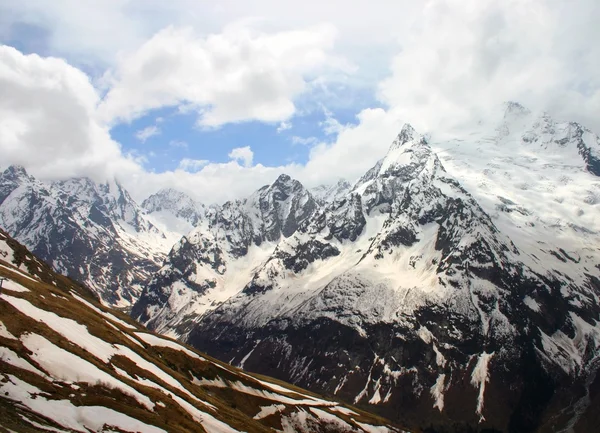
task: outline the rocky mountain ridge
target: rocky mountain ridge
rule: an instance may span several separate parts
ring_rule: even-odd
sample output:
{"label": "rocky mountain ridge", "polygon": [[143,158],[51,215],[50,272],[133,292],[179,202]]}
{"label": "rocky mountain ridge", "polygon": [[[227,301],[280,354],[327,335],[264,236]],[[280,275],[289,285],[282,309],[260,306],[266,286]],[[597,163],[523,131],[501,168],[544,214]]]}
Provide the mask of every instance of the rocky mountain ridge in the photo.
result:
{"label": "rocky mountain ridge", "polygon": [[[578,123],[556,121],[545,113],[537,114],[511,102],[496,119],[486,119],[466,135],[444,140],[421,135],[407,124],[393,142],[385,156],[352,185],[344,181],[310,190],[285,174],[246,198],[207,207],[174,190],[161,190],[138,206],[118,183],[99,185],[85,179],[41,183],[14,166],[0,177],[0,223],[41,254],[51,258],[54,268],[82,280],[109,302],[124,306],[141,296],[133,308],[134,317],[163,334],[179,338],[231,364],[276,377],[362,406],[410,427],[435,431],[585,431],[594,421],[593,403],[600,384],[595,378],[598,366],[600,271],[600,179],[597,168],[600,139]],[[190,230],[179,240],[177,231]]]}
{"label": "rocky mountain ridge", "polygon": [[[260,190],[251,198],[225,204],[212,221],[193,230],[173,250],[133,310],[134,316],[161,332],[178,337],[228,362],[340,397],[417,428],[435,426],[436,431],[460,431],[471,428],[504,431],[557,431],[589,416],[588,405],[597,366],[600,275],[599,228],[592,217],[597,210],[598,181],[592,157],[600,150],[599,138],[577,124],[556,122],[545,115],[536,117],[518,105],[508,105],[499,125],[467,140],[432,141],[405,125],[385,156],[341,197],[327,203],[311,198],[311,193],[299,185],[261,201],[255,197],[293,181],[286,177]],[[573,213],[559,201],[564,189],[580,188],[588,192],[570,199],[580,210]],[[519,181],[515,168],[532,167],[528,186]],[[541,186],[555,193],[535,203],[531,198]]]}
{"label": "rocky mountain ridge", "polygon": [[158,270],[171,245],[171,240],[149,220],[122,185],[116,181],[99,184],[87,178],[77,178],[60,181],[42,182],[29,175],[23,167],[11,166],[0,175],[0,225],[37,255],[52,264],[54,269],[87,285],[99,294],[106,304],[127,308],[136,301],[146,280]]}
{"label": "rocky mountain ridge", "polygon": [[401,433],[400,429],[381,419],[340,403],[265,377],[257,377],[215,360],[177,342],[152,333],[119,312],[100,305],[91,292],[53,271],[4,232],[0,231],[0,276],[4,279],[0,297],[0,430],[15,432],[125,432],[148,433],[208,432],[212,433],[259,432],[306,432]]}

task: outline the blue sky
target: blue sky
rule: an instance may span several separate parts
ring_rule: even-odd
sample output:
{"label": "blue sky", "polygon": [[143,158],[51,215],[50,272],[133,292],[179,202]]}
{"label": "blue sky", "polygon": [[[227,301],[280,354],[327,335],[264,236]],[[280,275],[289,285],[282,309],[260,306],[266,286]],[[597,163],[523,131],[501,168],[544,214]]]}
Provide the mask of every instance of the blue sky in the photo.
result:
{"label": "blue sky", "polygon": [[[140,118],[115,125],[111,130],[112,137],[121,144],[126,153],[132,152],[148,159],[143,164],[150,170],[159,172],[176,169],[182,159],[205,160],[218,163],[224,163],[230,160],[229,153],[236,148],[250,146],[254,154],[254,163],[269,166],[283,166],[293,162],[301,164],[307,164],[311,147],[318,142],[330,142],[335,140],[335,134],[326,132],[328,121],[338,122],[342,125],[351,125],[357,122],[356,116],[363,108],[380,106],[366,90],[363,95],[357,94],[352,96],[353,100],[344,94],[346,107],[341,107],[339,103],[332,104],[334,112],[323,105],[299,101],[298,114],[286,121],[274,123],[251,121],[227,124],[216,128],[201,127],[197,123],[197,114],[193,112],[183,114],[175,107],[154,110]],[[156,128],[155,134],[145,138],[138,137],[139,132],[147,128]]]}

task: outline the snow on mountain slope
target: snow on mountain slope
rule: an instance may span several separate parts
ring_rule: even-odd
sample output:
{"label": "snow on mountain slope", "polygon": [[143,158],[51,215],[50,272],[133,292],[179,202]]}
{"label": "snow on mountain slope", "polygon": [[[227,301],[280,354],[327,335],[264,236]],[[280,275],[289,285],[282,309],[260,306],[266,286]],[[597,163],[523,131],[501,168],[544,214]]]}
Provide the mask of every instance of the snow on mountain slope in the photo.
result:
{"label": "snow on mountain slope", "polygon": [[[461,179],[461,183],[478,201],[500,230],[511,238],[522,253],[519,259],[536,272],[562,282],[566,296],[572,281],[578,286],[593,284],[595,267],[600,263],[598,246],[600,242],[600,174],[598,168],[600,142],[599,137],[575,122],[556,122],[546,113],[533,113],[516,103],[508,103],[495,129],[486,124],[465,139],[432,143],[448,171]],[[572,292],[572,303],[585,302],[577,292]]]}
{"label": "snow on mountain slope", "polygon": [[55,270],[86,284],[94,290],[109,304],[121,307],[129,307],[136,300],[146,279],[157,270],[172,245],[170,240],[145,217],[141,209],[118,182],[97,184],[86,177],[53,182],[41,182],[28,175],[22,167],[11,166],[0,175],[0,225],[39,256],[51,263]]}
{"label": "snow on mountain slope", "polygon": [[292,234],[301,226],[306,224],[318,207],[311,194],[297,181],[282,174],[273,184],[262,188],[245,200],[226,203],[222,206],[209,207],[199,225],[175,245],[161,270],[155,275],[132,312],[133,316],[150,325],[155,329],[178,336],[185,332],[181,324],[186,323],[213,309],[243,289],[252,276],[255,268],[272,254],[278,240]]}
{"label": "snow on mountain slope", "polygon": [[[460,141],[432,142],[405,125],[386,156],[354,184],[345,196],[328,203],[313,199],[298,186],[294,203],[314,203],[301,210],[292,231],[275,230],[270,236],[255,227],[281,227],[287,217],[274,209],[291,209],[288,193],[279,197],[279,207],[252,198],[223,206],[224,221],[198,227],[175,248],[132,312],[152,328],[178,336],[221,359],[356,403],[416,428],[434,427],[446,432],[488,428],[500,431],[554,431],[568,424],[576,425],[591,416],[590,396],[598,386],[594,379],[599,362],[600,262],[595,194],[598,138],[577,124],[553,122],[548,116],[534,118],[518,105],[510,104],[497,126],[481,126],[494,140],[475,134]],[[581,193],[568,201],[560,181]],[[222,277],[235,268],[235,284]],[[273,189],[279,181],[258,191],[253,197]],[[542,193],[547,186],[556,194]]]}
{"label": "snow on mountain slope", "polygon": [[200,224],[206,212],[206,207],[202,204],[197,202],[184,193],[170,188],[166,188],[161,190],[145,199],[141,205],[146,212],[146,216],[155,226],[160,228],[169,238],[172,247],[182,236],[188,233],[195,227]]}
{"label": "snow on mountain slope", "polygon": [[[98,304],[90,292],[62,276],[58,275],[4,233],[0,231],[0,247],[5,254],[0,260],[0,276],[6,279],[0,295],[0,427],[3,431],[104,432],[114,431],[152,433],[167,432],[290,432],[401,432],[382,419],[268,378],[252,376],[226,364],[211,359],[175,341],[150,333],[123,315]],[[15,267],[16,263],[24,264],[27,272]]]}
{"label": "snow on mountain slope", "polygon": [[352,185],[344,179],[340,179],[339,181],[334,184],[330,185],[320,185],[309,190],[317,202],[322,205],[333,202],[345,196],[351,188]]}

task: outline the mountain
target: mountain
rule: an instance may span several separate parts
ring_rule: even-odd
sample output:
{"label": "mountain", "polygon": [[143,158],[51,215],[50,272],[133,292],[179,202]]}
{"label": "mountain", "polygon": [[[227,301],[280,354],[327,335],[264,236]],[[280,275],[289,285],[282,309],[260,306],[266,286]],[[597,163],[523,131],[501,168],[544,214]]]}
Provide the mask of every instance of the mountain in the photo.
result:
{"label": "mountain", "polygon": [[146,212],[146,217],[156,226],[162,229],[164,233],[171,234],[171,245],[174,245],[183,235],[188,233],[201,222],[206,212],[206,207],[183,192],[170,188],[165,188],[150,196],[143,201],[141,206]]}
{"label": "mountain", "polygon": [[0,275],[4,280],[0,295],[0,430],[16,432],[137,432],[146,433],[209,432],[213,433],[254,432],[401,432],[384,420],[359,410],[268,378],[249,374],[197,352],[177,342],[149,332],[121,313],[100,305],[90,291],[53,271],[4,232],[0,230]]}
{"label": "mountain", "polygon": [[[600,385],[595,376],[599,365],[600,223],[598,212],[600,181],[596,168],[600,147],[599,137],[575,122],[557,122],[544,113],[537,115],[514,103],[507,104],[499,118],[481,123],[477,130],[461,138],[433,141],[406,124],[385,155],[342,196],[332,201],[316,199],[297,182],[281,177],[249,198],[214,209],[214,217],[191,232],[173,249],[132,310],[133,316],[162,333],[176,336],[222,360],[351,402],[413,428],[434,431],[587,431]],[[291,185],[263,201],[255,198],[280,189],[281,184]]]}
{"label": "mountain", "polygon": [[0,175],[0,225],[16,239],[25,245],[35,254],[52,265],[55,270],[87,285],[100,295],[103,301],[111,305],[125,308],[131,306],[140,294],[142,285],[156,272],[172,245],[172,240],[148,220],[141,209],[118,181],[98,184],[87,178],[76,178],[62,181],[42,182],[29,175],[23,167],[11,166]]}
{"label": "mountain", "polygon": [[344,197],[350,190],[352,186],[349,182],[343,179],[341,179],[334,184],[328,185],[320,185],[309,190],[314,198],[320,205],[324,205],[335,201],[339,199]]}
{"label": "mountain", "polygon": [[246,199],[208,208],[200,224],[173,247],[163,266],[150,282],[132,314],[156,329],[178,337],[183,332],[175,327],[214,308],[241,290],[251,277],[254,266],[273,253],[279,239],[290,236],[307,223],[319,207],[310,193],[300,183],[286,175],[281,175],[273,184],[262,188]]}

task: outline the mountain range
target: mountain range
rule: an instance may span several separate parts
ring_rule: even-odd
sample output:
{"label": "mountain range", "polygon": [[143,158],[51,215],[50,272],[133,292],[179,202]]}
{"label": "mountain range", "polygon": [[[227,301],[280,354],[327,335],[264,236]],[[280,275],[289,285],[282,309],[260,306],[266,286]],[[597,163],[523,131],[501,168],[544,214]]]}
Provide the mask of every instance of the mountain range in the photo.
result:
{"label": "mountain range", "polygon": [[121,431],[150,433],[171,432],[203,432],[218,433],[292,431],[297,432],[363,432],[400,433],[399,429],[374,416],[294,387],[290,387],[267,378],[254,376],[215,360],[177,342],[151,333],[124,315],[99,304],[95,295],[83,286],[57,274],[4,232],[0,232],[0,275],[3,279],[0,299],[0,429],[4,431],[33,432],[106,432]]}
{"label": "mountain range", "polygon": [[308,189],[285,173],[244,199],[206,206],[177,191],[165,188],[137,205],[117,181],[99,185],[86,178],[41,183],[16,166],[6,170],[0,178],[0,225],[59,271],[89,286],[108,305],[130,308],[133,317],[157,332],[174,337],[230,364],[264,374],[355,404],[410,428],[434,431],[585,431],[597,417],[593,408],[600,381],[595,379],[599,364],[600,276],[600,138],[576,122],[558,122],[545,113],[533,113],[516,103],[508,103],[497,118],[487,119],[461,136],[441,139],[422,135],[406,124],[384,157],[354,183],[341,180],[333,185]]}

